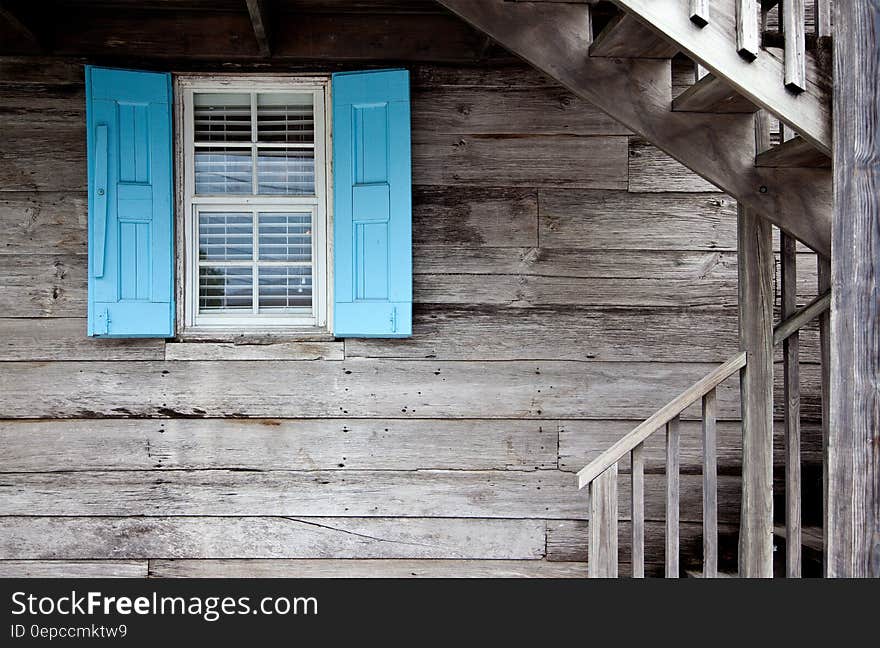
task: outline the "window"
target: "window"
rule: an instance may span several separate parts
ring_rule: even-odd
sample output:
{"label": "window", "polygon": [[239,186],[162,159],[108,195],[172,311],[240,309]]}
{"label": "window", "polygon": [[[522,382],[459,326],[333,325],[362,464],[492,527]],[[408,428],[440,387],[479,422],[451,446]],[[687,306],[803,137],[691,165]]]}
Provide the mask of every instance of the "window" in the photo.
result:
{"label": "window", "polygon": [[185,279],[184,314],[187,329],[239,332],[327,326],[329,252],[328,247],[328,180],[326,113],[328,78],[180,77],[179,86],[183,108],[180,150],[183,154],[183,231]]}

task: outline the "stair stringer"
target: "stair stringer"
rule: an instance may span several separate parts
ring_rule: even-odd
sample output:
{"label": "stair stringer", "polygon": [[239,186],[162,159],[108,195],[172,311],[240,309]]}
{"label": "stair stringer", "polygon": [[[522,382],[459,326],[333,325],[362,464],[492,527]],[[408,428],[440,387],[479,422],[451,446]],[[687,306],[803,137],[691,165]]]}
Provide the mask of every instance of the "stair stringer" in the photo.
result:
{"label": "stair stringer", "polygon": [[590,20],[587,5],[546,3],[512,3],[501,0],[437,0],[443,5],[514,53],[582,98],[590,102],[743,204],[824,256],[830,256],[832,190],[830,170],[823,169],[756,168],[754,162],[756,154],[754,114],[730,114],[678,113],[672,111],[671,65],[669,60],[590,58],[588,54]]}

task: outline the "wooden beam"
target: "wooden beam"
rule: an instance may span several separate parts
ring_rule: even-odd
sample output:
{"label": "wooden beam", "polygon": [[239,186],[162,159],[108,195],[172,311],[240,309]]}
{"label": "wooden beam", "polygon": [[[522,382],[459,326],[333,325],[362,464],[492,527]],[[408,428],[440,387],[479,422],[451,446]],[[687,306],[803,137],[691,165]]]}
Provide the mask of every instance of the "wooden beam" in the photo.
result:
{"label": "wooden beam", "polygon": [[803,308],[794,312],[774,328],[774,346],[783,342],[800,329],[811,321],[825,312],[830,307],[831,297],[830,292],[826,292],[819,296],[813,300]]}
{"label": "wooden beam", "polygon": [[670,59],[679,51],[676,47],[647,27],[629,13],[621,13],[614,17],[595,38],[589,49],[590,56],[603,57]]}
{"label": "wooden beam", "polygon": [[733,89],[726,82],[708,72],[694,84],[673,100],[673,110],[684,112],[697,112],[721,114],[754,113],[758,110],[757,106]]}
{"label": "wooden beam", "polygon": [[247,7],[255,36],[259,47],[260,54],[265,57],[271,56],[271,41],[265,0],[246,0]]}
{"label": "wooden beam", "polygon": [[880,39],[880,3],[875,0],[868,2],[834,2],[834,66],[836,91],[834,95],[834,172],[835,192],[833,226],[830,399],[828,513],[828,575],[834,577],[880,577],[880,387],[880,204]]}
{"label": "wooden beam", "polygon": [[503,0],[437,0],[443,5],[581,97],[591,102],[677,160],[815,250],[826,255],[830,254],[831,173],[826,169],[755,169],[754,117],[750,115],[718,115],[671,112],[670,61],[604,59],[584,56],[588,8],[582,5],[539,3],[510,3]]}
{"label": "wooden beam", "polygon": [[771,578],[773,574],[773,349],[772,342],[774,260],[771,225],[741,205],[738,220],[739,327],[741,350],[748,354],[748,362],[741,372],[741,402],[743,437],[742,498],[739,550],[739,574],[744,577]]}
{"label": "wooden beam", "polygon": [[[697,28],[684,18],[686,14],[685,0],[615,0],[616,4],[633,13],[643,21],[717,76],[725,80],[736,90],[756,104],[769,110],[824,152],[831,154],[831,108],[829,95],[817,85],[808,83],[808,88],[798,96],[790,92],[781,81],[785,74],[785,63],[767,50],[757,47],[754,60],[748,62],[736,53],[739,49],[732,33],[724,26],[731,19],[714,21],[703,29]],[[751,6],[757,11],[757,0],[739,0],[738,4]],[[716,3],[715,11],[719,12],[729,3]],[[754,15],[754,29],[757,34],[757,14]],[[748,27],[753,24],[750,16],[747,20]]]}

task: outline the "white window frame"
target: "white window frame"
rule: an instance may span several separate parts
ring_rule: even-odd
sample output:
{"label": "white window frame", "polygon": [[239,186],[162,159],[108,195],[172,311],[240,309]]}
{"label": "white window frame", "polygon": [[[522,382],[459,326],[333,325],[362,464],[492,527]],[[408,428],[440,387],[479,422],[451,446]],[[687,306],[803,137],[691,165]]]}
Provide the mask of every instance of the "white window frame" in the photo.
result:
{"label": "white window frame", "polygon": [[[183,216],[181,220],[183,249],[179,253],[183,258],[183,323],[185,331],[197,333],[225,333],[240,334],[328,330],[331,325],[332,250],[330,189],[332,185],[330,123],[330,78],[325,76],[193,75],[176,77],[180,110],[177,149],[182,158],[182,200]],[[257,93],[268,92],[312,93],[314,110],[315,196],[237,195],[217,195],[199,196],[195,195],[193,97],[196,92],[250,93],[253,101]],[[256,215],[258,211],[300,213],[312,211],[312,311],[309,315],[290,308],[290,312],[254,313],[199,313],[198,276],[198,212],[209,211],[254,212],[254,242],[258,239]],[[256,124],[252,123],[252,140],[231,147],[256,149]],[[266,143],[267,148],[304,148],[300,145]],[[258,280],[254,276],[253,297],[255,311],[258,303]]]}

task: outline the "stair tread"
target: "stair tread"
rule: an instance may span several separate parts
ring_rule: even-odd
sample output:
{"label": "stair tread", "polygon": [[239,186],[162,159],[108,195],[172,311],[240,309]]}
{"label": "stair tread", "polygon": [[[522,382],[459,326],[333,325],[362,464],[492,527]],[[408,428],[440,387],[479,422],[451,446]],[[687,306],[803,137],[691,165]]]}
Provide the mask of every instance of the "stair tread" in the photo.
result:
{"label": "stair tread", "polygon": [[722,80],[709,73],[673,100],[673,110],[683,112],[696,112],[726,114],[753,113],[758,110],[757,106],[737,92]]}
{"label": "stair tread", "polygon": [[757,155],[755,163],[757,167],[792,168],[831,168],[831,158],[819,151],[803,138],[797,136]]}
{"label": "stair tread", "polygon": [[636,58],[670,59],[679,51],[677,46],[664,39],[629,13],[622,13],[612,19],[590,45],[589,55],[599,57]]}
{"label": "stair tread", "polygon": [[[821,552],[824,547],[823,527],[811,526],[806,526],[801,528],[801,544],[810,549]],[[786,538],[786,529],[784,525],[777,525],[775,528],[775,534],[782,538]]]}

